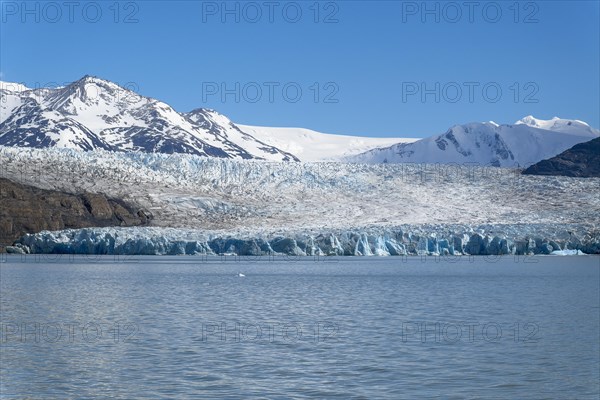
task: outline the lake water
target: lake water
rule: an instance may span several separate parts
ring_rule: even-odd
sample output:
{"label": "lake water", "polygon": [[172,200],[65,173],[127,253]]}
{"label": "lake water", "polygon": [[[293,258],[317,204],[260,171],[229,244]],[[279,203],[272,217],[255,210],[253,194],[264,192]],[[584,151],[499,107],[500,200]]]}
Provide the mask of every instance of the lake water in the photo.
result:
{"label": "lake water", "polygon": [[427,258],[252,259],[183,257],[71,258],[50,259],[43,256],[9,256],[0,266],[1,304],[1,398],[270,398],[472,398],[560,398],[597,399],[600,392],[600,257],[463,258],[452,261]]}

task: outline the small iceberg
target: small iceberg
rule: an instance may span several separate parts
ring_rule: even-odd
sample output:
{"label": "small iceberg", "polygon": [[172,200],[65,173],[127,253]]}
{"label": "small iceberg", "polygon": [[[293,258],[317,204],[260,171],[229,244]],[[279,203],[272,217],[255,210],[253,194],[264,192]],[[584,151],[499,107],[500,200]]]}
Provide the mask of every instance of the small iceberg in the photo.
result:
{"label": "small iceberg", "polygon": [[245,277],[245,274],[244,274],[240,272],[240,274],[239,272],[237,276],[240,277]]}
{"label": "small iceberg", "polygon": [[550,252],[553,255],[565,256],[580,255],[586,255],[580,250],[558,250]]}

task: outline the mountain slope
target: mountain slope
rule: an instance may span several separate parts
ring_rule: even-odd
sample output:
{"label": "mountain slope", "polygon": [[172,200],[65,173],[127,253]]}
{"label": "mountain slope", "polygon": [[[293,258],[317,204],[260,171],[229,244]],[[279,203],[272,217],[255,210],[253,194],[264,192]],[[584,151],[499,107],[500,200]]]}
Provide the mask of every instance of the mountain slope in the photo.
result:
{"label": "mountain slope", "polygon": [[295,154],[292,157],[292,153],[279,148],[263,141],[259,138],[248,133],[223,115],[213,110],[200,108],[185,114],[187,119],[212,134],[216,138],[222,138],[236,148],[241,150],[245,150],[249,155],[270,154],[274,154],[281,153],[286,155],[282,161],[298,160]]}
{"label": "mountain slope", "polygon": [[553,175],[577,177],[600,177],[600,137],[590,141],[578,144],[558,155],[552,158],[538,162],[525,170],[522,174],[539,175]]}
{"label": "mountain slope", "polygon": [[44,108],[32,98],[26,98],[0,126],[0,145],[39,148],[51,147],[78,148],[83,150],[110,149],[108,145],[94,133],[84,126],[76,121],[67,117],[52,109]]}
{"label": "mountain slope", "polygon": [[499,125],[492,122],[482,123],[472,123],[454,126],[443,134],[423,139],[413,143],[403,143],[380,149],[376,149],[354,156],[346,157],[345,161],[364,163],[397,163],[401,162],[424,163],[458,164],[469,163],[501,167],[515,167],[528,165],[553,156],[577,144],[598,137],[600,132],[579,121],[555,119],[548,121],[536,120],[531,117],[527,117],[513,125]]}

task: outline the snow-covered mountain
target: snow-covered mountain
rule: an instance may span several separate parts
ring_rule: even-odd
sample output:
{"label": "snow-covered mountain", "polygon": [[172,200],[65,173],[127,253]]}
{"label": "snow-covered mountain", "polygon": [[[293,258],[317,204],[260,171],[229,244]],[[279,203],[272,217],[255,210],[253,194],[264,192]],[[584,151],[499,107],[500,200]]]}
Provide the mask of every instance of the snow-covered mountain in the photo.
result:
{"label": "snow-covered mountain", "polygon": [[198,109],[188,113],[179,113],[167,104],[152,98],[144,97],[108,81],[93,77],[87,76],[66,86],[57,88],[30,89],[20,84],[0,82],[0,145],[31,147],[59,147],[85,150],[104,149],[116,151],[134,151],[168,153],[183,153],[234,159],[260,159],[274,161],[299,161],[294,155],[262,142],[243,132],[226,117],[212,110]]}
{"label": "snow-covered mountain", "polygon": [[0,82],[0,145],[39,148],[54,147],[87,150],[137,151],[151,153],[181,153],[232,159],[252,159],[274,161],[342,161],[364,163],[474,163],[503,167],[526,166],[554,156],[577,144],[599,137],[600,132],[581,121],[556,118],[547,121],[528,116],[511,125],[498,125],[492,122],[455,125],[444,134],[419,140],[404,138],[373,138],[326,134],[300,128],[276,128],[239,125],[213,110],[199,108],[190,112],[178,112],[164,102],[137,94],[109,81],[86,75],[81,79],[63,87],[31,89],[21,84]]}
{"label": "snow-covered mountain", "polygon": [[499,125],[493,122],[475,123],[454,126],[445,133],[420,140],[413,143],[399,143],[386,148],[374,149],[358,155],[346,157],[346,161],[362,163],[399,163],[403,162],[420,163],[462,164],[467,163],[503,167],[523,167],[554,156],[579,143],[588,141],[600,136],[600,132],[581,121],[555,118],[545,121],[529,116],[512,124]]}

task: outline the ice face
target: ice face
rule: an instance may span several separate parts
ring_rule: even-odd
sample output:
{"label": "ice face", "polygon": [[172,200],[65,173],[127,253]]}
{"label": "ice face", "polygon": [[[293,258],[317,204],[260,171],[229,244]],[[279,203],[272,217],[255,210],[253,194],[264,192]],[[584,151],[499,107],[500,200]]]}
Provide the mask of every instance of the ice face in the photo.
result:
{"label": "ice face", "polygon": [[[147,227],[123,228],[90,228],[28,234],[17,241],[16,247],[27,253],[66,254],[168,255],[212,255],[233,254],[241,256],[268,256],[279,255],[302,256],[394,256],[413,255],[446,256],[469,255],[488,256],[540,254],[557,254],[600,253],[600,236],[579,240],[577,236],[586,237],[585,228],[580,226],[576,234],[564,232],[557,231],[557,226],[536,227],[516,226],[477,227],[476,232],[488,229],[508,231],[510,236],[473,233],[464,241],[465,232],[473,231],[473,227],[465,226],[404,226],[395,230],[345,231],[315,234],[291,233],[286,236],[257,235],[252,237],[224,235],[215,236],[206,231]],[[554,233],[554,237],[532,236],[533,232],[548,234]],[[458,242],[452,238],[460,238]]]}

